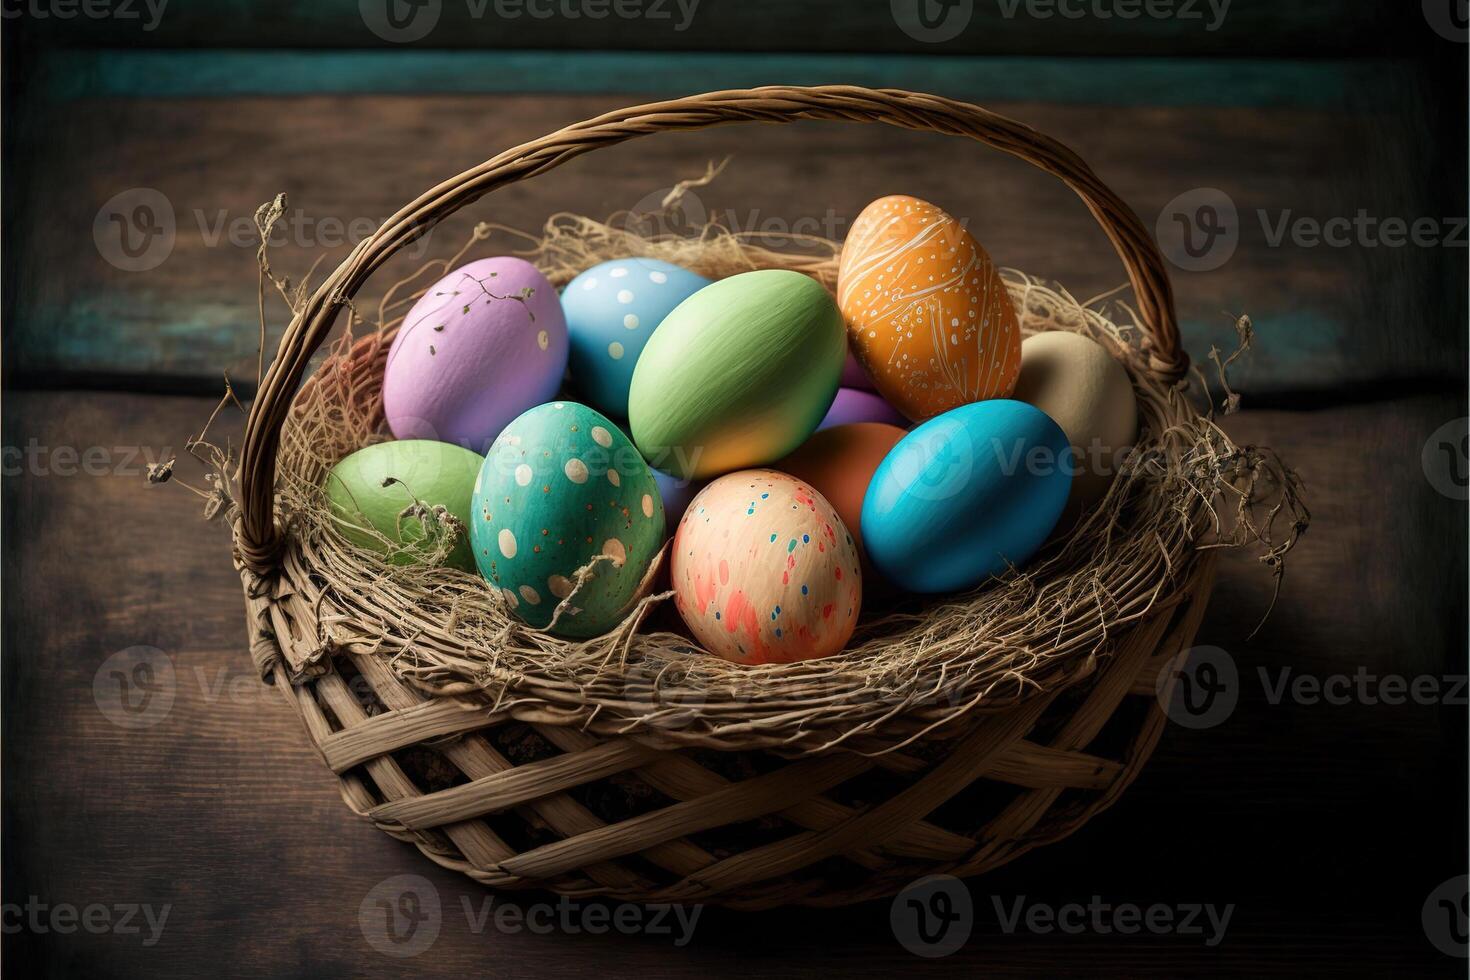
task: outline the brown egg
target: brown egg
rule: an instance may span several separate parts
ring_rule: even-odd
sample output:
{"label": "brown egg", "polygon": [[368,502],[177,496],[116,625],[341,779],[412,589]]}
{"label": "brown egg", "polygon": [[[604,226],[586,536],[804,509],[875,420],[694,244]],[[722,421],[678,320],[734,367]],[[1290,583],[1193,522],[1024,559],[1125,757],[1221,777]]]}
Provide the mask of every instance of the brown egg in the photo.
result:
{"label": "brown egg", "polygon": [[848,328],[850,348],[886,400],[913,421],[923,421],[966,403],[1010,396],[1020,367],[1020,331],[1014,307],[989,255],[960,223],[935,205],[907,196],[890,196],[871,203],[857,219],[844,246],[839,269],[838,300]]}
{"label": "brown egg", "polygon": [[852,535],[865,563],[866,556],[862,549],[860,521],[864,497],[874,472],[891,449],[907,433],[903,429],[883,423],[870,422],[842,425],[817,432],[792,454],[776,464],[776,468],[810,484],[832,505]]}

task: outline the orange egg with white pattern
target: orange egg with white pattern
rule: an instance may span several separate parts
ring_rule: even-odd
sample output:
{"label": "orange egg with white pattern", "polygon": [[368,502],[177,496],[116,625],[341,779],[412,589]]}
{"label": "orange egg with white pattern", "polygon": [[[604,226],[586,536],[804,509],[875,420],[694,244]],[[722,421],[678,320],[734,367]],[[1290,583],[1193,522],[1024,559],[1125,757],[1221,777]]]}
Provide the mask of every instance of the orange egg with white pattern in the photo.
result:
{"label": "orange egg with white pattern", "polygon": [[711,653],[740,664],[785,663],[826,657],[842,651],[854,631],[862,603],[862,574],[855,541],[830,503],[807,483],[772,469],[752,469],[729,474],[712,482],[690,503],[680,522],[671,548],[670,570],[676,608],[697,640]]}
{"label": "orange egg with white pattern", "polygon": [[851,350],[885,399],[912,421],[921,422],[967,403],[1010,396],[1019,375],[1021,335],[1015,308],[990,256],[961,223],[933,204],[908,196],[889,196],[873,202],[858,217],[844,246],[839,269],[838,300],[848,328]]}

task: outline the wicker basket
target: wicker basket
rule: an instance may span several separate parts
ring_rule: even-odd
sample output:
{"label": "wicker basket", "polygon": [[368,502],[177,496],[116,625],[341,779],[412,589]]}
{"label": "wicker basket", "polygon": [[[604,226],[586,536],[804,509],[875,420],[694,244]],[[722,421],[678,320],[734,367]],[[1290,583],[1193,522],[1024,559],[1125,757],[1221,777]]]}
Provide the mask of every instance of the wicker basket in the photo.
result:
{"label": "wicker basket", "polygon": [[[245,588],[250,647],[257,669],[287,695],[354,812],[443,865],[496,887],[542,887],[573,896],[609,895],[628,900],[711,902],[750,909],[785,904],[832,906],[890,894],[925,874],[976,875],[1069,834],[1118,798],[1147,760],[1166,722],[1155,691],[1162,668],[1193,640],[1211,591],[1215,551],[1191,550],[1164,581],[1137,581],[1140,603],[1094,661],[1048,689],[932,727],[923,715],[893,718],[891,731],[910,740],[904,748],[862,752],[857,740],[837,748],[701,742],[676,733],[631,728],[612,706],[579,704],[529,680],[495,700],[468,688],[433,697],[405,681],[376,649],[383,630],[372,611],[343,602],[275,516],[277,453],[294,398],[323,397],[321,384],[302,384],[311,356],[327,337],[341,308],[383,261],[445,217],[498,187],[545,172],[589,151],[644,135],[740,122],[783,123],[811,119],[877,123],[968,137],[1020,157],[1064,181],[1085,201],[1124,261],[1146,334],[1137,366],[1169,388],[1186,372],[1168,281],[1157,250],[1139,220],[1071,151],[1032,129],[974,106],[927,95],[846,87],[782,88],[710,94],[610,113],[513,149],[430,190],[387,221],[335,270],[292,319],[249,414],[240,465],[234,556]],[[381,379],[383,346],[362,342],[324,368],[370,384]]]}

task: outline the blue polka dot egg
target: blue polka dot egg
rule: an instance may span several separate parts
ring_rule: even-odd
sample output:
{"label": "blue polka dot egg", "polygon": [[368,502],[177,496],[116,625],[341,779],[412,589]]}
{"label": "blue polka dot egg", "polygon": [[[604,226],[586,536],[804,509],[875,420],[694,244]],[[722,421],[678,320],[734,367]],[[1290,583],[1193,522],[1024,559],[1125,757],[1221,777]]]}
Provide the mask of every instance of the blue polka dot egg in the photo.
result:
{"label": "blue polka dot egg", "polygon": [[[476,481],[471,504],[471,542],[479,572],[497,589],[512,612],[533,627],[571,638],[589,638],[609,631],[625,618],[638,598],[651,563],[664,542],[665,517],[659,491],[651,471],[627,436],[602,414],[584,405],[564,400],[534,407],[511,422],[492,445]],[[578,588],[578,571],[590,566],[589,575]]]}
{"label": "blue polka dot egg", "polygon": [[573,381],[581,393],[598,409],[617,418],[627,418],[629,393],[634,367],[649,337],[671,311],[712,281],[679,266],[650,258],[631,258],[606,262],[591,268],[574,279],[561,294],[570,340],[570,365]]}

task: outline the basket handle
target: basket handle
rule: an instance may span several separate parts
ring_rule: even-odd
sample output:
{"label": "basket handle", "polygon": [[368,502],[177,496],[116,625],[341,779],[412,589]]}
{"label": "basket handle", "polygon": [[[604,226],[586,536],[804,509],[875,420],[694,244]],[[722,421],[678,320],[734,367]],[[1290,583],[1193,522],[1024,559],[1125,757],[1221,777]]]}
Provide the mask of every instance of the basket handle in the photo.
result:
{"label": "basket handle", "polygon": [[273,514],[276,459],[281,430],[310,359],[329,334],[340,309],[382,263],[456,211],[500,187],[549,171],[585,153],[658,132],[692,130],[740,122],[788,123],[804,119],[886,124],[908,129],[968,137],[1021,158],[1063,181],[1082,199],[1119,253],[1135,293],[1152,374],[1169,384],[1183,377],[1189,362],[1180,345],[1171,286],[1158,249],[1139,218],[1069,148],[1027,126],[974,105],[930,95],[847,86],[770,87],[712,93],[618,110],[513,148],[433,188],[394,214],[357,246],[312,295],[286,328],[276,355],[265,374],[247,420],[240,463],[241,509],[237,546],[241,561],[253,572],[266,575],[276,566],[283,538]]}

